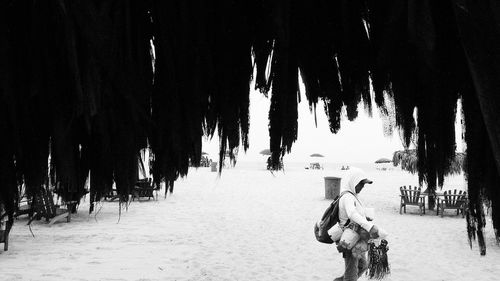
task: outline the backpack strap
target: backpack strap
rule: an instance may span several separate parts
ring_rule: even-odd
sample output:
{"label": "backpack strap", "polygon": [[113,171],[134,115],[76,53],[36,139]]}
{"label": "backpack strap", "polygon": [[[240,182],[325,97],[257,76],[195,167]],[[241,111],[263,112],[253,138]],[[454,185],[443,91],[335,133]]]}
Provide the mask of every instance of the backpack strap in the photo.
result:
{"label": "backpack strap", "polygon": [[[349,193],[353,195],[359,203],[359,201],[357,197],[352,191],[348,190],[344,191],[340,194],[340,195],[338,199],[339,201],[341,197],[345,194]],[[347,220],[344,225],[343,227],[345,227],[350,224],[350,219],[347,219]],[[339,222],[340,224],[340,219]],[[340,202],[339,203],[340,205]]]}
{"label": "backpack strap", "polygon": [[340,200],[340,196],[341,198],[344,194],[349,193],[350,193],[356,197],[356,196],[352,191],[348,190],[345,191],[344,191],[340,194],[339,198]]}
{"label": "backpack strap", "polygon": [[363,205],[358,198],[352,191],[347,190],[343,192],[342,192],[339,198],[338,198],[339,200],[341,196],[347,193],[351,193],[360,204],[361,205]]}

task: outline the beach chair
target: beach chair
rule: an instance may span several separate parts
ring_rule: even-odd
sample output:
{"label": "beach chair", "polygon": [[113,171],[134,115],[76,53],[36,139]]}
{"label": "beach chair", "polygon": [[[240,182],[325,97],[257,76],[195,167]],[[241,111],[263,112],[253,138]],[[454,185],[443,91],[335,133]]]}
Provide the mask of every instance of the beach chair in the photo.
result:
{"label": "beach chair", "polygon": [[35,210],[32,207],[32,198],[30,198],[26,192],[24,184],[20,186],[19,187],[19,197],[17,206],[15,206],[14,214],[14,218],[16,218],[16,219],[20,216],[24,215],[28,215],[30,218]]}
{"label": "beach chair", "polygon": [[[14,212],[13,216],[17,219],[19,216],[28,214],[31,217],[33,210],[31,206],[31,200],[24,198],[25,199],[21,199],[15,209]],[[6,213],[5,213],[1,216],[6,216]]]}
{"label": "beach chair", "polygon": [[120,196],[118,194],[117,189],[112,189],[104,195],[104,200],[107,201],[113,201],[120,198]]}
{"label": "beach chair", "polygon": [[317,162],[313,162],[315,163],[310,163],[310,169],[321,169],[321,167],[319,163]]}
{"label": "beach chair", "polygon": [[402,186],[401,188],[400,186],[400,195],[401,199],[400,208],[400,214],[402,214],[402,210],[404,209],[404,213],[406,213],[406,206],[410,205],[411,206],[415,206],[419,207],[420,215],[425,214],[425,197],[421,195],[421,188],[416,186],[412,189],[413,188],[409,185],[407,189],[406,186]]}
{"label": "beach chair", "polygon": [[61,208],[61,206],[54,204],[53,193],[43,188],[34,196],[34,206],[35,212],[32,217],[28,223],[29,224],[35,219],[39,219],[44,217],[50,226],[56,222],[66,218],[67,222],[71,222],[71,210],[73,205],[77,203],[77,201],[71,201],[65,202],[66,208]]}
{"label": "beach chair", "polygon": [[4,213],[0,212],[0,243],[4,243],[4,251],[8,251],[9,234],[13,224],[13,221],[9,219],[10,220],[5,220],[6,217],[7,219],[7,213]]}
{"label": "beach chair", "polygon": [[157,194],[158,190],[159,189],[154,187],[152,180],[152,178],[147,178],[143,179],[139,179],[133,189],[132,194],[132,200],[134,201],[135,198],[139,199],[142,198],[148,198],[149,201],[151,198],[155,199],[155,192],[156,194],[156,198],[158,197]]}
{"label": "beach chair", "polygon": [[453,192],[451,190],[445,191],[443,195],[439,195],[437,199],[437,209],[436,215],[439,215],[439,211],[441,210],[441,217],[443,217],[445,209],[455,209],[458,216],[461,211],[463,217],[464,217],[466,208],[467,202],[466,192],[461,190],[457,192],[456,188]]}
{"label": "beach chair", "polygon": [[16,210],[15,211],[14,216],[16,219],[20,216],[24,215],[28,215],[30,218],[35,210],[32,208],[31,200],[26,199],[22,199],[19,203]]}

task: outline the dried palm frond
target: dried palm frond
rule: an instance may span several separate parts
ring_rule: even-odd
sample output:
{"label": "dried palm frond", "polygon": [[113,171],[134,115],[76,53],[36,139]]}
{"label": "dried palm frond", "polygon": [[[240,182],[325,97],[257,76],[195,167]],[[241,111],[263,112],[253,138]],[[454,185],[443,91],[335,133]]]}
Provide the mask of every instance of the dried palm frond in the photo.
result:
{"label": "dried palm frond", "polygon": [[[412,173],[418,173],[420,183],[426,182],[431,192],[443,184],[445,174],[460,172],[460,166],[466,166],[470,201],[469,228],[481,232],[484,225],[480,202],[486,198],[492,200],[494,229],[500,228],[500,192],[495,187],[500,175],[500,99],[497,94],[500,89],[500,30],[495,19],[500,16],[500,9],[490,1],[313,0],[235,1],[184,0],[164,1],[72,0],[22,1],[0,0],[0,129],[3,137],[0,144],[0,178],[10,184],[0,186],[0,202],[13,207],[18,196],[13,185],[25,184],[28,197],[48,183],[66,200],[79,199],[85,192],[85,183],[90,174],[90,202],[97,202],[115,183],[123,203],[137,180],[139,150],[147,147],[151,148],[153,177],[157,186],[165,179],[171,191],[176,178],[187,175],[189,163],[199,164],[202,151],[202,137],[219,135],[219,162],[221,166],[227,150],[233,164],[239,147],[248,149],[250,81],[254,79],[256,88],[270,97],[269,124],[271,168],[280,170],[283,157],[290,152],[298,134],[299,74],[311,110],[316,114],[317,103],[323,101],[331,132],[339,132],[343,111],[349,121],[357,118],[357,105],[362,101],[368,114],[372,112],[372,97],[386,120],[386,134],[399,128],[406,149],[413,142],[417,149],[404,158],[405,152],[394,160]],[[463,99],[467,158],[455,156],[455,118],[458,98]]]}

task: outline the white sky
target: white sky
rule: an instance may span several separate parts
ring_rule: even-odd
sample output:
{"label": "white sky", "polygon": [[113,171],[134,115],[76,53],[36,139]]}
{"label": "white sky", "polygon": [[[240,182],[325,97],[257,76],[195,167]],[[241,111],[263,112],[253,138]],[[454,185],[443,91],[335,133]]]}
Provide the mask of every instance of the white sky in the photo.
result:
{"label": "white sky", "polygon": [[[397,130],[389,137],[384,136],[383,123],[376,106],[373,101],[373,116],[369,117],[361,103],[358,107],[358,116],[354,121],[350,122],[344,112],[342,116],[340,131],[336,134],[330,132],[327,116],[324,111],[324,105],[322,101],[318,102],[316,111],[317,119],[317,128],[315,124],[314,115],[310,110],[308,102],[304,94],[305,90],[301,80],[300,83],[301,101],[298,107],[298,134],[297,141],[293,144],[291,153],[284,156],[285,162],[311,162],[310,154],[319,153],[325,156],[320,162],[345,163],[372,163],[381,157],[391,159],[394,151],[404,149]],[[250,104],[250,113],[249,148],[245,154],[241,146],[237,161],[265,161],[267,156],[260,155],[260,151],[269,148],[268,115],[270,103],[270,99],[254,89],[254,83],[251,83]],[[215,135],[212,141],[204,140],[203,145],[203,151],[209,153],[209,158],[217,161],[219,148],[219,137]],[[456,135],[457,151],[464,151],[463,141],[461,140],[462,128],[460,124],[461,113],[461,105],[459,100],[457,107]]]}
{"label": "white sky", "polygon": [[[332,134],[329,129],[328,121],[323,109],[323,101],[319,102],[317,106],[317,127],[315,126],[314,115],[310,111],[307,99],[303,95],[299,104],[298,140],[292,145],[292,153],[285,155],[285,161],[292,162],[309,162],[311,153],[319,153],[325,156],[322,162],[348,163],[371,163],[378,159],[383,157],[392,159],[392,155],[394,151],[403,149],[398,133],[396,133],[391,137],[384,137],[382,121],[378,114],[378,109],[374,107],[373,118],[369,118],[360,104],[358,118],[352,122],[348,121],[346,115],[342,116],[341,129],[337,134]],[[246,154],[240,149],[237,161],[262,161],[268,158],[258,153],[264,149],[269,148],[268,116],[270,100],[257,91],[252,91],[250,97],[250,126],[249,137],[250,147]],[[218,137],[214,136],[213,141],[205,141],[203,145],[203,151],[207,152],[212,159],[218,159]]]}

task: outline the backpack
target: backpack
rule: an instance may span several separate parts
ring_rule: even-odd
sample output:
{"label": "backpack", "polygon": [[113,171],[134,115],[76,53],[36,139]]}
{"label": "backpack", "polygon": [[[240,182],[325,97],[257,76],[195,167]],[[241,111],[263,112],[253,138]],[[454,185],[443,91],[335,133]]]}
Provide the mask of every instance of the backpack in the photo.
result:
{"label": "backpack", "polygon": [[338,195],[330,205],[325,211],[320,221],[316,223],[314,227],[314,231],[316,238],[319,242],[328,244],[332,244],[334,243],[327,231],[335,225],[335,224],[339,222],[339,203],[340,199],[344,194],[349,193],[353,193],[349,191],[345,191]]}

